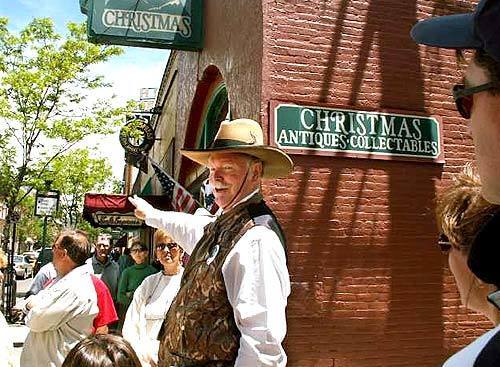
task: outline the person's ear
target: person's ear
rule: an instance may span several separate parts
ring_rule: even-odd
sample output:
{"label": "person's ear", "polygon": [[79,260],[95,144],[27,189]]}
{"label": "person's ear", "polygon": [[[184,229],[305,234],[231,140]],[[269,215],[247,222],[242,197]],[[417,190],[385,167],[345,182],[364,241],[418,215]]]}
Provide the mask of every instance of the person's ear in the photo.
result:
{"label": "person's ear", "polygon": [[263,165],[262,162],[257,162],[252,165],[252,180],[255,181],[259,180],[262,176],[263,169]]}

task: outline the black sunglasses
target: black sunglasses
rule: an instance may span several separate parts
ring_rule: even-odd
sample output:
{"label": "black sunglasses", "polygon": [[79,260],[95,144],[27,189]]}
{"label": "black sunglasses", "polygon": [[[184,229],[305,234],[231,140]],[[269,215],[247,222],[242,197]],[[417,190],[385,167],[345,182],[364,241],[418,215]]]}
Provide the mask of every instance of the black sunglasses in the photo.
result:
{"label": "black sunglasses", "polygon": [[453,96],[455,101],[456,107],[461,116],[467,119],[471,118],[471,112],[473,105],[473,95],[480,92],[495,88],[497,86],[494,82],[489,82],[475,87],[467,88],[462,84],[458,84],[453,87]]}
{"label": "black sunglasses", "polygon": [[451,249],[452,245],[448,238],[445,234],[440,234],[438,240],[437,244],[440,250],[443,254],[447,254]]}
{"label": "black sunglasses", "polygon": [[178,244],[174,242],[170,242],[172,243],[159,243],[156,245],[156,249],[159,249],[164,250],[166,247],[169,251],[171,250],[178,247]]}

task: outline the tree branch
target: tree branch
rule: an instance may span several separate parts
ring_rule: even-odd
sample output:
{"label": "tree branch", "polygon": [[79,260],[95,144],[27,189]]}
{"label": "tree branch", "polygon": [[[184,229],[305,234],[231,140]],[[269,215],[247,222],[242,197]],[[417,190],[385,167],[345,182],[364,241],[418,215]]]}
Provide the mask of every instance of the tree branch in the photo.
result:
{"label": "tree branch", "polygon": [[[64,148],[61,149],[50,158],[42,167],[39,171],[39,172],[35,177],[35,179],[39,179],[45,171],[46,169],[52,161],[60,155],[68,150],[78,142],[68,143]],[[21,202],[30,194],[33,189],[31,186],[21,198],[14,202],[14,206],[18,205]]]}

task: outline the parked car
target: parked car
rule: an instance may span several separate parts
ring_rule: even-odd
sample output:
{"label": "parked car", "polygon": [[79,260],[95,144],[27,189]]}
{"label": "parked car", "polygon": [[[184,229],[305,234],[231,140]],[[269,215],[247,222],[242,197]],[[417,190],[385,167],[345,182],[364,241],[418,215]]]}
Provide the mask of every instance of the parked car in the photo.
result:
{"label": "parked car", "polygon": [[27,256],[19,255],[14,255],[14,268],[16,275],[16,277],[24,279],[33,276],[33,267],[30,262],[28,257]]}
{"label": "parked car", "polygon": [[38,252],[32,251],[27,251],[29,252],[24,252],[23,255],[24,256],[28,257],[29,261],[34,268],[34,266],[36,261],[38,257]]}

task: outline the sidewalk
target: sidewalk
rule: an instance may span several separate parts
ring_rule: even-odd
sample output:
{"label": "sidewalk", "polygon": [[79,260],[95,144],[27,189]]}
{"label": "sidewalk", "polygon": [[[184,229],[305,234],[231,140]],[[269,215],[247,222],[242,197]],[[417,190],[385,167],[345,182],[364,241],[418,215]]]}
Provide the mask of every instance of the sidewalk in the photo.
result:
{"label": "sidewalk", "polygon": [[17,361],[19,367],[19,362],[22,349],[27,335],[29,330],[27,326],[18,324],[9,324],[9,333],[14,345],[15,360]]}

